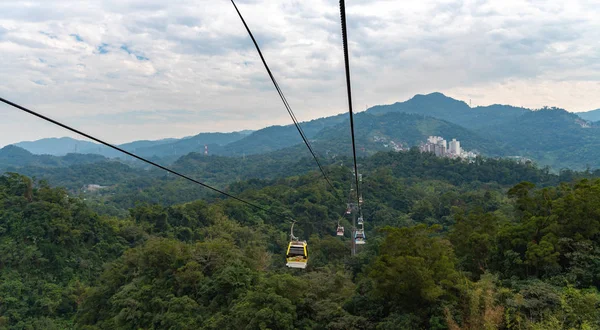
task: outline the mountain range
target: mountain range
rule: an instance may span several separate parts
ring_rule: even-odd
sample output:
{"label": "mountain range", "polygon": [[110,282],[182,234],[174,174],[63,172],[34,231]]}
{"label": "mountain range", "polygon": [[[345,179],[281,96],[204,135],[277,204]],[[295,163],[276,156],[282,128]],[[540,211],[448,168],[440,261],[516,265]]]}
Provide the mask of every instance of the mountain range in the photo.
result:
{"label": "mountain range", "polygon": [[392,112],[399,112],[425,115],[444,120],[460,125],[468,129],[477,129],[504,123],[532,111],[525,108],[515,107],[508,105],[493,105],[489,106],[472,108],[464,102],[448,97],[441,93],[436,92],[426,95],[416,95],[412,98],[404,102],[399,102],[389,105],[380,105],[370,108],[365,112],[373,114],[380,114]]}
{"label": "mountain range", "polygon": [[[556,170],[566,167],[574,169],[583,169],[587,167],[600,167],[600,152],[596,151],[600,143],[599,125],[593,121],[600,118],[600,110],[574,114],[558,108],[546,108],[537,110],[498,104],[487,106],[470,107],[465,102],[448,97],[441,93],[433,93],[425,95],[416,95],[409,100],[388,105],[378,105],[356,114],[355,132],[360,154],[366,155],[385,150],[392,150],[392,143],[406,147],[416,146],[430,135],[438,135],[448,139],[459,139],[464,149],[477,151],[486,156],[520,156],[530,158],[542,165],[547,165]],[[293,125],[267,127],[259,130],[227,133],[204,133],[180,139],[166,139],[154,141],[135,141],[118,146],[141,156],[167,159],[171,162],[191,152],[203,153],[206,144],[211,155],[238,156],[261,154],[282,150],[304,154],[301,138]],[[327,156],[348,155],[350,151],[350,135],[347,113],[300,123],[304,133],[312,142],[317,153],[323,153]],[[117,151],[89,142],[65,138],[55,138],[14,144],[34,154],[46,154],[62,156],[70,152],[96,154],[111,158],[122,157]]]}
{"label": "mountain range", "polygon": [[592,110],[590,111],[577,113],[578,116],[583,119],[589,121],[594,121],[592,122],[599,121],[600,121],[600,109],[595,109],[597,110]]}
{"label": "mountain range", "polygon": [[0,170],[9,170],[27,166],[50,167],[65,167],[78,164],[88,164],[107,160],[107,158],[103,156],[94,154],[81,154],[71,153],[64,156],[55,156],[46,154],[38,155],[32,153],[20,147],[14,145],[10,145],[0,149]]}

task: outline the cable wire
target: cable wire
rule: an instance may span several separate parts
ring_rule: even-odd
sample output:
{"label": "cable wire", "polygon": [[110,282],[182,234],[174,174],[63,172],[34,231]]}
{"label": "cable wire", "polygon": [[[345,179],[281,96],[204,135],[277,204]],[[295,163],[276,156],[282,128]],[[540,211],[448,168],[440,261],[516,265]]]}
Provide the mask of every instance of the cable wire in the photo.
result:
{"label": "cable wire", "polygon": [[277,82],[266,62],[257,42],[254,37],[251,31],[245,21],[241,13],[235,4],[234,0],[231,0],[232,3],[247,31],[254,44],[257,51],[265,68],[277,91],[281,99],[294,124],[303,140],[317,164],[324,178],[327,182],[330,187],[335,191],[337,191],[326,174],[322,166],[308,140],[289,104]]}
{"label": "cable wire", "polygon": [[81,135],[87,138],[123,153],[149,164],[204,187],[255,208],[277,216],[289,218],[291,221],[295,221],[291,217],[269,210],[251,202],[242,199],[223,191],[208,185],[182,174],[156,163],[134,154],[116,146],[110,144],[81,131],[59,122],[34,111],[0,97],[0,101],[6,104],[28,113],[66,129]]}
{"label": "cable wire", "polygon": [[350,125],[352,141],[352,145],[354,166],[354,173],[355,175],[357,203],[359,211],[359,214],[361,214],[361,208],[359,200],[360,192],[357,165],[356,146],[355,142],[354,125],[352,103],[349,58],[346,23],[345,4],[345,0],[340,0],[340,11],[342,32],[343,46],[345,65],[346,79],[348,99],[349,110],[350,120]]}

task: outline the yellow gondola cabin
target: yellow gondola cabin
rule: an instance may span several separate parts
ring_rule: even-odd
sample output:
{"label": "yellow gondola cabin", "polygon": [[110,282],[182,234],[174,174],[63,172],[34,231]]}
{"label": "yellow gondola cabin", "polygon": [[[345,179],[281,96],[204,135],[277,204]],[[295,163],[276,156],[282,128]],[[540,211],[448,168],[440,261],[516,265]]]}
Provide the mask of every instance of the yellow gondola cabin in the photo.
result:
{"label": "yellow gondola cabin", "polygon": [[306,241],[291,241],[288,246],[286,257],[287,262],[285,266],[293,268],[302,268],[302,269],[306,268],[308,259],[307,249],[307,245]]}

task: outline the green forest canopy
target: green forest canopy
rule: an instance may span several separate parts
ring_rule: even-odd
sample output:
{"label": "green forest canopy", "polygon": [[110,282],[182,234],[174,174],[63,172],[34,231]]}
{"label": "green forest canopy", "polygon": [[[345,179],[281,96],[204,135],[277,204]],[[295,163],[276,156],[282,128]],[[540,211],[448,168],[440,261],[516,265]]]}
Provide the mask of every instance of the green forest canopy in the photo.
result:
{"label": "green forest canopy", "polygon": [[[267,206],[275,212],[291,212],[299,222],[296,235],[309,240],[309,266],[304,272],[284,267],[284,249],[288,241],[289,222],[248,208],[238,202],[210,197],[199,200],[179,192],[175,180],[169,190],[171,201],[136,203],[134,191],[121,195],[122,203],[111,203],[119,215],[112,215],[97,206],[98,200],[84,201],[63,189],[11,172],[0,177],[0,328],[17,329],[468,329],[592,329],[600,327],[600,181],[590,173],[564,172],[560,177],[528,165],[500,160],[483,160],[470,164],[418,154],[383,153],[364,160],[364,210],[368,241],[354,258],[350,256],[350,236],[335,237],[335,226],[345,210],[337,192],[330,191],[317,173],[238,183],[227,188],[243,198]],[[331,165],[327,168],[339,193],[350,186],[349,168]],[[158,195],[165,193],[161,178],[151,177],[145,185]],[[340,221],[349,229],[349,217]]]}

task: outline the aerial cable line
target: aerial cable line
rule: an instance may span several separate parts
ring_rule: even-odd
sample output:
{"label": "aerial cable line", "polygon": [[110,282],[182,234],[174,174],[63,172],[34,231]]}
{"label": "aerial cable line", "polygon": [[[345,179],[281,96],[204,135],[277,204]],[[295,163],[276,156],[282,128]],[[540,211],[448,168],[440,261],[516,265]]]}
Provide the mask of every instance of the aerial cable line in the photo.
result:
{"label": "aerial cable line", "polygon": [[257,43],[253,35],[233,0],[231,1],[254,44],[265,68],[283,102],[285,107],[298,131],[307,147],[311,153],[323,175],[328,184],[335,190],[329,179],[325,173],[322,166],[310,144],[294,113],[289,104],[271,71],[267,64]]}
{"label": "aerial cable line", "polygon": [[295,115],[292,110],[276,80],[267,64],[261,51],[251,31],[245,21],[242,15],[233,0],[231,0],[234,7],[254,44],[257,51],[266,70],[286,108],[287,111],[292,119],[293,122],[303,140],[317,164],[324,178],[332,189],[337,192],[337,191],[330,181],[309,142],[304,132],[299,124]]}
{"label": "aerial cable line", "polygon": [[11,106],[47,121],[66,129],[81,135],[87,138],[123,153],[149,164],[204,187],[255,208],[266,212],[270,214],[288,218],[292,221],[295,221],[291,217],[269,210],[251,202],[242,199],[223,191],[208,185],[175,171],[127,151],[119,147],[110,144],[83,132],[52,119],[43,115],[0,97],[0,101]]}
{"label": "aerial cable line", "polygon": [[342,32],[343,46],[345,65],[346,80],[348,99],[349,110],[350,120],[350,125],[352,141],[352,146],[354,166],[354,170],[356,187],[356,191],[357,205],[360,213],[361,212],[360,201],[359,202],[360,194],[359,180],[358,178],[359,174],[357,168],[357,162],[356,149],[354,129],[354,125],[352,105],[351,86],[350,73],[348,48],[347,33],[346,23],[345,4],[345,0],[340,0],[340,12]]}

